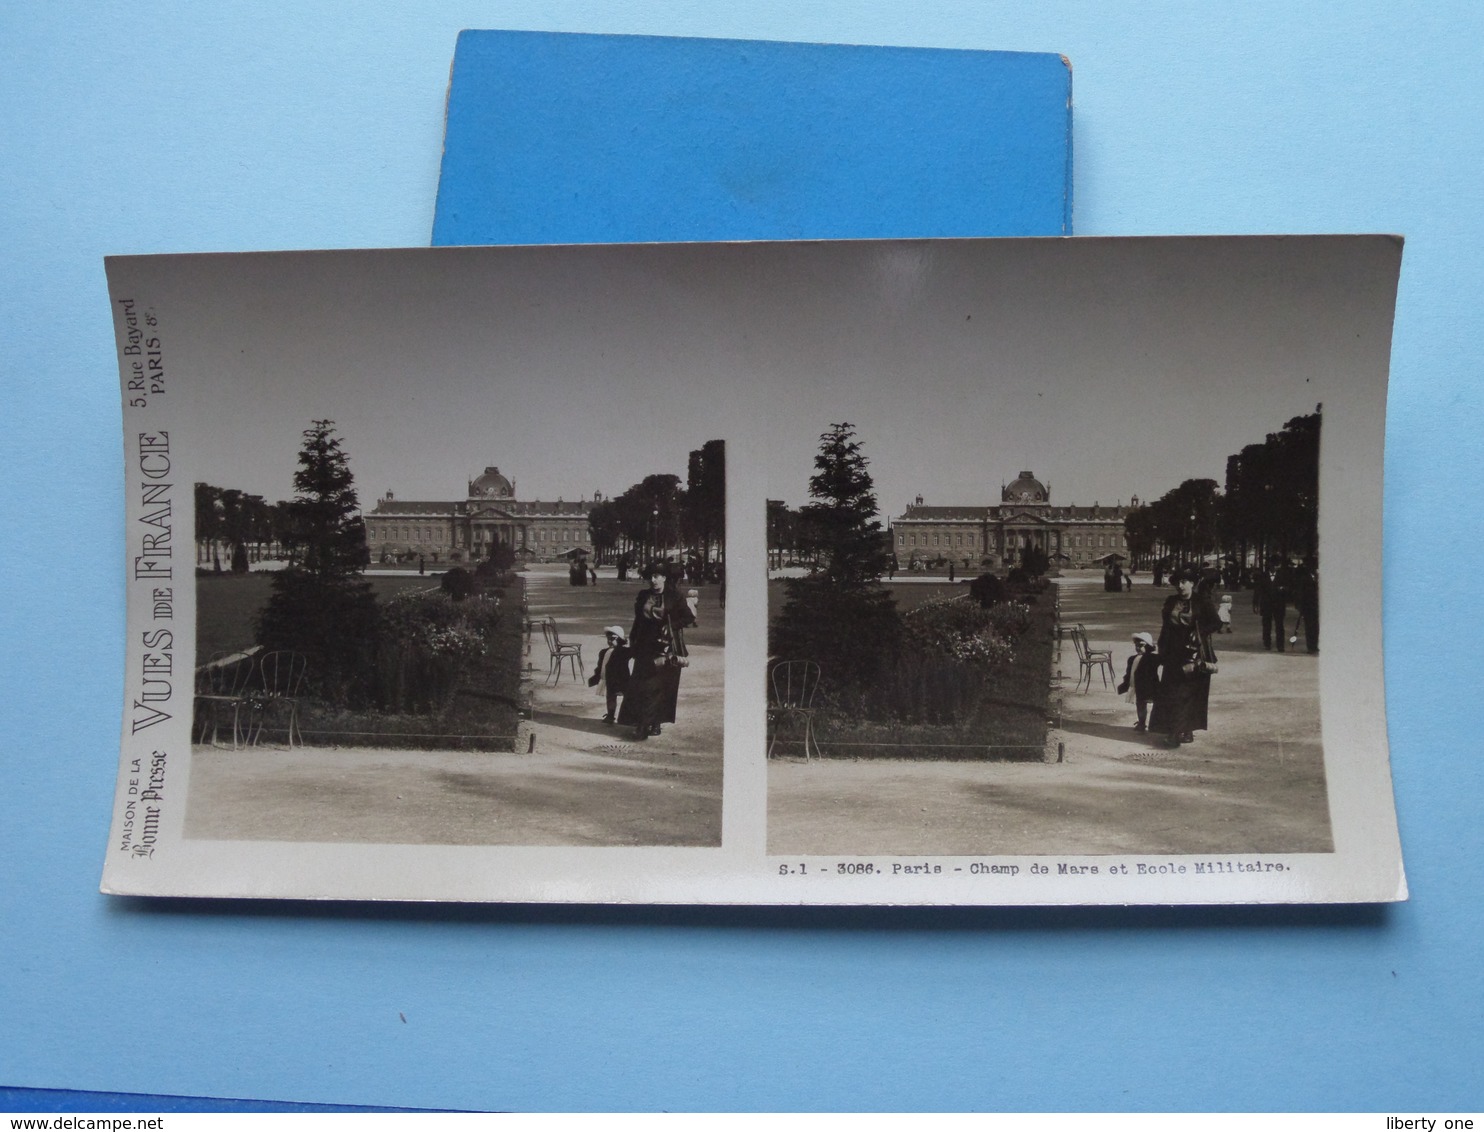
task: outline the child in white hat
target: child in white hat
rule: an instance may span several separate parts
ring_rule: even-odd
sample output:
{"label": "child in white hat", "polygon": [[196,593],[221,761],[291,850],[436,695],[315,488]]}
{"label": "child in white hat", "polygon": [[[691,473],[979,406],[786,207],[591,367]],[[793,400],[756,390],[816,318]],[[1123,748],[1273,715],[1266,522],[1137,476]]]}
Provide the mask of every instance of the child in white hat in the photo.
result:
{"label": "child in white hat", "polygon": [[1159,660],[1154,639],[1148,632],[1133,633],[1135,652],[1128,660],[1125,675],[1117,690],[1127,701],[1136,703],[1137,712],[1136,732],[1146,732],[1149,705],[1155,697],[1158,686],[1158,672]]}
{"label": "child in white hat", "polygon": [[590,687],[595,687],[598,694],[606,697],[606,712],[603,718],[604,723],[613,724],[616,718],[619,696],[627,691],[630,672],[631,651],[628,646],[626,634],[622,627],[617,625],[605,628],[606,647],[599,652],[594,671],[588,682]]}

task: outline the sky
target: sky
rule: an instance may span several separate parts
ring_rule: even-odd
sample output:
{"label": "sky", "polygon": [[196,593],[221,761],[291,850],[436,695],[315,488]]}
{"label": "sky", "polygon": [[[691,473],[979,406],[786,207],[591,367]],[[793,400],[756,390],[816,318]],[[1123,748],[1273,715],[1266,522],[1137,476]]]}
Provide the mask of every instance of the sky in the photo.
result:
{"label": "sky", "polygon": [[389,489],[401,499],[455,500],[486,466],[499,466],[524,498],[569,499],[616,494],[653,471],[685,475],[687,453],[715,436],[727,439],[730,461],[752,461],[769,497],[803,504],[819,435],[842,420],[857,426],[885,518],[921,494],[931,504],[987,505],[1024,468],[1051,485],[1053,503],[1104,504],[1154,498],[1190,477],[1224,480],[1226,457],[1322,402],[1341,405],[1357,368],[1385,366],[1400,247],[1387,236],[916,241],[470,248],[115,258],[109,265],[113,298],[133,298],[159,315],[170,393],[156,405],[175,418],[199,478],[278,499],[288,497],[301,433],[315,417],[333,418],[344,440],[365,508]]}

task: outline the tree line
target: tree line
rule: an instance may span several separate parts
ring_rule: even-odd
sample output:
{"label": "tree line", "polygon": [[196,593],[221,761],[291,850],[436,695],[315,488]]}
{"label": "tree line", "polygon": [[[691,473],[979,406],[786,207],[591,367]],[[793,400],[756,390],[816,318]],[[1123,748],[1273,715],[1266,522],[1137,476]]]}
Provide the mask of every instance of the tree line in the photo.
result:
{"label": "tree line", "polygon": [[[783,500],[766,500],[766,542],[770,569],[777,569],[787,564],[808,566],[817,570],[828,568],[838,553],[836,542],[840,531],[841,514],[835,506],[824,506],[817,502],[791,509]],[[836,450],[840,442],[837,435],[830,433],[831,439],[825,442],[831,450],[831,457],[842,467],[848,466],[848,459],[841,459],[842,453]],[[886,570],[891,554],[886,532],[881,530],[879,521],[876,525],[884,552],[882,572]],[[874,507],[874,494],[871,498]]]}
{"label": "tree line", "polygon": [[290,501],[268,502],[261,496],[197,481],[194,493],[196,560],[198,566],[211,565],[220,572],[225,557],[235,573],[247,572],[250,561],[289,555],[302,539]]}
{"label": "tree line", "polygon": [[636,562],[666,555],[671,550],[686,548],[699,556],[704,565],[725,555],[725,441],[709,440],[701,448],[690,452],[684,488],[678,474],[651,474],[618,496],[595,504],[589,511],[589,532],[599,562],[611,562],[623,555]]}
{"label": "tree line", "polygon": [[1279,432],[1269,434],[1262,443],[1249,445],[1227,459],[1225,490],[1213,479],[1188,479],[1159,499],[1131,510],[1125,521],[1129,551],[1135,567],[1146,567],[1163,558],[1182,563],[1214,555],[1239,565],[1256,564],[1274,556],[1308,557],[1317,553],[1319,456],[1322,409],[1319,405],[1314,413],[1291,418]]}
{"label": "tree line", "polygon": [[[588,513],[589,534],[599,561],[609,562],[626,553],[632,561],[644,560],[681,547],[694,551],[706,564],[725,555],[725,453],[723,440],[711,440],[689,454],[685,487],[677,474],[652,474],[617,497],[596,503]],[[303,549],[308,535],[302,502],[288,501],[269,503],[261,496],[202,482],[195,483],[196,564],[222,570],[225,561],[233,572],[247,572],[251,563],[267,558],[295,558]]]}

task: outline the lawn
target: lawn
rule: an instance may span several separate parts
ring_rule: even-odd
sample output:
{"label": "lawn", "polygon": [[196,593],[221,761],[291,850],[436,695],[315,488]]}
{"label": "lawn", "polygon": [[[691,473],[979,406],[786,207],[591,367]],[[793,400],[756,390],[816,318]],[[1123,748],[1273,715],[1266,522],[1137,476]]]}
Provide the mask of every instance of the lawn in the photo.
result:
{"label": "lawn", "polygon": [[[201,574],[196,577],[197,612],[196,621],[197,663],[201,664],[212,658],[245,650],[255,643],[253,622],[270,597],[272,574],[264,572],[235,575],[225,572],[221,574]],[[405,591],[436,589],[439,583],[437,576],[380,576],[368,577],[378,601],[386,601]]]}
{"label": "lawn", "polygon": [[[518,579],[503,599],[501,621],[485,655],[474,662],[448,706],[439,713],[427,715],[338,708],[307,697],[301,705],[300,724],[307,741],[316,745],[442,749],[511,750],[518,729],[521,637],[520,611],[523,582]],[[228,574],[197,575],[197,664],[245,650],[255,645],[254,620],[271,595],[271,573]],[[379,603],[406,592],[438,589],[438,575],[376,576],[367,578]],[[275,721],[270,721],[270,739]]]}

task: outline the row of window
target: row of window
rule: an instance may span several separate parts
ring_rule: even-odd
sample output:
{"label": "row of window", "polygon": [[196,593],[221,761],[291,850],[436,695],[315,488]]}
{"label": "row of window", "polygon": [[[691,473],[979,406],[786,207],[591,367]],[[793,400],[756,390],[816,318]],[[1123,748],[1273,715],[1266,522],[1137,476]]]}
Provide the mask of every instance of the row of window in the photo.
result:
{"label": "row of window", "polygon": [[1123,534],[1113,535],[1090,535],[1074,534],[1067,537],[1067,545],[1071,547],[1096,547],[1102,549],[1109,549],[1126,545],[1126,538]]}
{"label": "row of window", "polygon": [[[922,534],[920,544],[916,533],[906,533],[898,531],[898,548],[935,547],[947,548],[955,546],[973,548],[975,544],[975,535],[957,532],[943,533],[940,540],[940,533]],[[1066,546],[1107,549],[1126,545],[1126,537],[1121,534],[1073,534],[1063,536]],[[1057,532],[1051,532],[1052,545],[1056,546]]]}
{"label": "row of window", "polygon": [[[368,538],[372,541],[383,541],[407,543],[422,543],[441,546],[447,544],[447,530],[439,527],[380,526],[368,526]],[[574,543],[580,541],[583,533],[580,528],[565,528],[554,531],[541,528],[532,532],[533,542]],[[485,528],[476,528],[474,534],[476,543],[485,541]]]}
{"label": "row of window", "polygon": [[380,540],[409,543],[413,542],[437,545],[445,545],[445,530],[435,527],[398,527],[394,526],[384,527],[370,526],[367,531],[369,540],[374,541]]}
{"label": "row of window", "polygon": [[[976,537],[974,533],[956,533],[942,534],[943,543],[939,543],[939,533],[931,534],[931,545],[935,547],[939,546],[948,547],[954,546],[974,548],[976,544]],[[919,546],[917,533],[905,534],[899,532],[898,539],[899,547],[915,547]],[[921,546],[925,547],[929,546],[929,534],[923,533]],[[956,534],[956,544],[952,541]]]}

